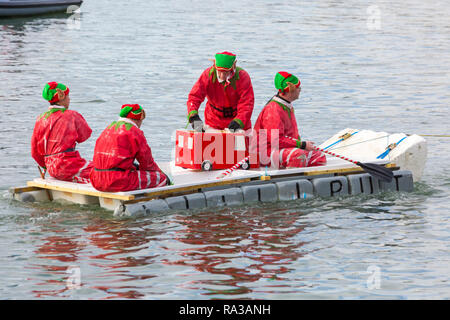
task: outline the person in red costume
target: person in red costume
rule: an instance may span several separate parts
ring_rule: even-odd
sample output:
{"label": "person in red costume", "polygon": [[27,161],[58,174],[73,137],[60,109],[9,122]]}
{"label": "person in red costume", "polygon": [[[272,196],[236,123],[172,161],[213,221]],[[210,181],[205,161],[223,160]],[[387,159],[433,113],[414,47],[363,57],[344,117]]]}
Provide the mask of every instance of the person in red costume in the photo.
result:
{"label": "person in red costume", "polygon": [[87,140],[91,135],[92,131],[81,114],[73,110],[69,110],[70,101],[69,92],[69,88],[63,84],[55,82],[50,82],[44,87],[43,94],[43,98],[50,102],[50,106],[47,111],[38,116],[35,125],[31,140],[31,154],[40,167],[42,167],[53,177],[60,180],[82,183],[89,183],[89,177],[93,164],[87,161],[80,156],[79,152],[75,150],[77,143],[81,143]]}
{"label": "person in red costume", "polygon": [[279,168],[318,166],[326,165],[326,156],[319,151],[314,150],[314,143],[310,141],[302,141],[299,135],[292,102],[298,99],[301,91],[301,81],[295,76],[283,71],[277,73],[275,77],[275,86],[278,92],[266,105],[258,116],[254,129],[257,134],[260,159],[260,164],[264,166],[270,165]]}
{"label": "person in red costume", "polygon": [[189,94],[187,103],[188,119],[195,131],[202,131],[204,126],[198,112],[200,106],[206,97],[207,101],[204,114],[205,118],[205,124],[212,128],[220,130],[227,128],[234,132],[239,129],[251,129],[251,117],[254,106],[254,92],[249,74],[241,68],[236,66],[236,55],[228,52],[222,52],[215,55],[214,65],[204,70],[199,78],[192,88]]}
{"label": "person in red costume", "polygon": [[[122,106],[119,120],[113,122],[102,132],[95,145],[93,163],[94,161],[94,168],[91,173],[91,183],[97,190],[109,192],[115,192],[166,186],[169,181],[167,177],[160,169],[152,157],[152,153],[143,132],[140,128],[145,117],[145,112],[143,108],[137,104],[127,104]],[[134,160],[138,160],[138,164],[134,164]]]}

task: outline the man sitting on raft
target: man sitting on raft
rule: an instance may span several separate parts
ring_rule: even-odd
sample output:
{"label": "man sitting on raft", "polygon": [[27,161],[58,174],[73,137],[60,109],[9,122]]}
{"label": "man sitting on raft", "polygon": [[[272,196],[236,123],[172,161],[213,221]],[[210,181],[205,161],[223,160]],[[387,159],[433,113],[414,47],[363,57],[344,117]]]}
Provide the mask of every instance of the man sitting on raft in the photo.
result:
{"label": "man sitting on raft", "polygon": [[[126,191],[164,186],[168,184],[168,180],[166,176],[160,169],[152,157],[152,153],[143,132],[140,128],[145,117],[145,112],[143,108],[137,104],[127,104],[122,106],[119,120],[111,123],[101,134],[96,142],[93,161],[95,165],[90,177],[93,187],[101,191],[111,192]],[[135,158],[139,164],[134,164]]]}
{"label": "man sitting on raft", "polygon": [[286,72],[278,72],[275,77],[275,86],[278,91],[277,95],[268,102],[259,115],[254,128],[256,134],[261,165],[279,168],[319,166],[326,164],[326,156],[319,151],[314,151],[314,143],[310,141],[302,141],[299,135],[292,102],[298,99],[301,91],[301,81],[295,76]]}
{"label": "man sitting on raft", "polygon": [[40,167],[46,169],[51,176],[60,180],[82,183],[89,183],[89,177],[92,167],[92,162],[88,162],[80,156],[79,152],[75,150],[76,144],[86,141],[91,135],[92,131],[81,114],[76,111],[68,110],[70,103],[69,88],[63,84],[54,82],[50,82],[44,87],[43,94],[43,98],[51,103],[47,111],[43,113],[37,118],[31,140],[31,154]]}
{"label": "man sitting on raft", "polygon": [[222,52],[215,55],[214,65],[203,71],[203,72],[189,93],[187,104],[188,119],[194,129],[201,132],[204,128],[203,122],[199,115],[198,110],[206,96],[207,100],[204,114],[206,126],[220,130],[227,128],[233,132],[239,129],[251,129],[251,118],[254,105],[254,92],[249,74],[241,68],[236,66],[236,55],[228,52]]}

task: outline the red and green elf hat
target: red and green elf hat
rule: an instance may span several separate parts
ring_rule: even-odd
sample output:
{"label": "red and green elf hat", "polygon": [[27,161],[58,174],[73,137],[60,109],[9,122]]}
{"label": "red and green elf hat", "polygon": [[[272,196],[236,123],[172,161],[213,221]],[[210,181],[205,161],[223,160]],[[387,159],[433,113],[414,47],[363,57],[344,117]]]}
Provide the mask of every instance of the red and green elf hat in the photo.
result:
{"label": "red and green elf hat", "polygon": [[145,112],[143,108],[140,105],[136,104],[126,104],[121,107],[120,116],[120,117],[133,119],[136,120],[143,120],[145,117]]}
{"label": "red and green elf hat", "polygon": [[222,71],[227,71],[231,70],[236,59],[236,55],[232,53],[224,51],[220,53],[216,53],[215,58],[215,66],[217,70]]}
{"label": "red and green elf hat", "polygon": [[61,83],[53,82],[49,82],[44,87],[42,95],[45,100],[49,101],[49,103],[55,103],[59,101],[58,89],[60,89],[65,95],[66,97],[69,93],[69,88],[63,84]]}
{"label": "red and green elf hat", "polygon": [[299,79],[295,76],[289,73],[282,71],[281,71],[276,74],[274,81],[276,89],[278,89],[280,93],[288,92],[289,90],[288,81],[297,87],[299,87],[301,83]]}

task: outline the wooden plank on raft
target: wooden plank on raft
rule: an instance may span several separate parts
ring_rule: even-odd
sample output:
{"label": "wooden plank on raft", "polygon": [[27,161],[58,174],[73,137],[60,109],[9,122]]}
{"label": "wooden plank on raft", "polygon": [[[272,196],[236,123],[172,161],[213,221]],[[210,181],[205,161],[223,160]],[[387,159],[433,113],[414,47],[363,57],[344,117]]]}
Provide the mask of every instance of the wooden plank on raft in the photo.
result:
{"label": "wooden plank on raft", "polygon": [[[326,174],[343,175],[353,174],[362,173],[366,171],[360,167],[353,167],[351,168],[336,169],[320,170],[314,171],[304,172],[303,176],[310,176]],[[388,164],[384,166],[393,170],[398,169],[395,164]]]}
{"label": "wooden plank on raft", "polygon": [[25,186],[23,187],[11,187],[9,190],[9,192],[13,194],[17,194],[27,192],[29,192],[43,190],[42,188],[33,186]]}
{"label": "wooden plank on raft", "polygon": [[64,192],[80,194],[92,196],[99,197],[114,199],[126,201],[132,200],[136,197],[133,195],[127,195],[112,193],[103,192],[94,190],[81,189],[75,189],[67,187],[53,185],[45,183],[41,183],[36,181],[28,181],[27,184],[30,187],[35,187],[52,190]]}

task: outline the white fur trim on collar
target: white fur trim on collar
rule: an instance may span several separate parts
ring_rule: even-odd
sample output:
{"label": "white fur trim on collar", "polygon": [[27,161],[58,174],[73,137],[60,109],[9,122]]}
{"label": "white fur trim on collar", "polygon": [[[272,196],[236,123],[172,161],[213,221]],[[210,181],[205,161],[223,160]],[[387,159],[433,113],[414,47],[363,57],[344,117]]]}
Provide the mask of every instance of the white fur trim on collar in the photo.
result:
{"label": "white fur trim on collar", "polygon": [[294,109],[293,108],[292,104],[283,99],[280,98],[276,96],[274,96],[273,99],[274,100],[290,108],[290,109]]}
{"label": "white fur trim on collar", "polygon": [[136,123],[132,120],[128,118],[123,117],[119,117],[119,120],[117,121],[123,121],[131,124],[137,127],[138,127]]}
{"label": "white fur trim on collar", "polygon": [[57,105],[50,105],[48,109],[50,110],[53,109],[66,109],[66,107]]}

